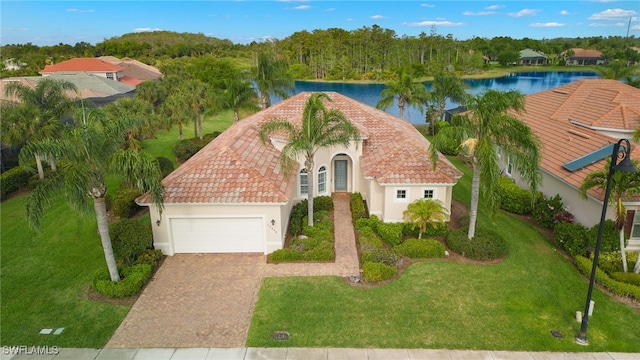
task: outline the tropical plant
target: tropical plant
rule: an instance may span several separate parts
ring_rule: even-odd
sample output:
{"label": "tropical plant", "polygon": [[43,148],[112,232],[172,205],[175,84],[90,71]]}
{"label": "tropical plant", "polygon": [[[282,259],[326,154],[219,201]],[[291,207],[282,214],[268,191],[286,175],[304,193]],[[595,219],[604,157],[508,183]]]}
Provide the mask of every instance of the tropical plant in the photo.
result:
{"label": "tropical plant", "polygon": [[139,150],[142,148],[141,143],[141,139],[152,137],[155,131],[158,127],[156,124],[152,106],[147,102],[139,98],[121,98],[114,102],[107,104],[103,108],[109,118],[129,118],[135,125],[130,127],[126,135],[126,141],[124,145],[126,149],[135,150]]}
{"label": "tropical plant", "polygon": [[494,90],[489,90],[484,93],[470,97],[467,104],[470,110],[470,114],[455,117],[451,126],[445,127],[433,137],[430,148],[432,162],[435,168],[438,156],[437,149],[452,139],[461,145],[471,159],[473,173],[468,238],[472,239],[475,233],[479,195],[482,189],[487,204],[492,211],[498,210],[500,204],[499,187],[500,170],[498,160],[498,151],[502,150],[509,156],[513,165],[523,179],[528,183],[532,193],[536,193],[541,180],[539,169],[541,153],[539,140],[528,126],[506,111],[510,109],[519,112],[524,110],[524,95],[518,91],[512,91],[502,92]]}
{"label": "tropical plant", "polygon": [[640,127],[639,127],[635,129],[633,133],[632,138],[635,143],[640,143]]}
{"label": "tropical plant", "polygon": [[27,144],[20,153],[19,158],[21,166],[29,166],[28,159],[39,153],[59,154],[61,167],[53,176],[38,184],[25,201],[25,209],[29,223],[37,227],[47,206],[56,194],[62,192],[71,206],[82,213],[91,213],[90,198],[92,201],[106,262],[112,281],[116,282],[120,280],[109,233],[105,199],[107,192],[106,177],[114,174],[121,176],[131,184],[143,191],[148,191],[154,203],[162,210],[163,189],[159,167],[154,158],[143,152],[124,149],[125,136],[132,124],[128,118],[107,118],[103,110],[79,108],[74,117],[76,126],[66,125],[58,139],[50,139]]}
{"label": "tropical plant", "polygon": [[445,111],[446,101],[451,100],[464,105],[468,96],[465,90],[466,87],[464,82],[453,72],[441,71],[435,75],[432,86],[431,95],[431,101],[437,105],[437,112],[435,115],[435,121],[430,121],[431,133],[435,135],[435,125],[437,121],[442,120]]}
{"label": "tropical plant", "polygon": [[331,101],[330,97],[324,93],[314,93],[308,99],[303,111],[301,126],[297,127],[287,120],[275,119],[269,121],[262,125],[259,134],[260,139],[265,145],[270,134],[277,132],[282,132],[288,141],[282,150],[282,155],[279,160],[285,176],[290,176],[293,172],[296,161],[299,157],[303,158],[308,177],[307,195],[308,203],[308,225],[313,227],[313,211],[314,189],[313,179],[314,169],[314,157],[318,150],[340,145],[347,147],[353,142],[359,140],[359,131],[345,116],[342,112],[336,109],[328,109],[323,101]]}
{"label": "tropical plant", "polygon": [[190,120],[195,117],[193,110],[189,105],[189,104],[185,95],[179,92],[177,92],[170,95],[163,103],[161,109],[167,120],[167,124],[170,126],[177,125],[179,130],[179,137],[181,141],[184,140],[184,126],[188,124]]}
{"label": "tropical plant", "polygon": [[407,205],[407,209],[403,213],[404,221],[412,224],[412,229],[419,228],[418,239],[421,239],[422,234],[426,231],[427,225],[434,225],[438,226],[449,220],[449,215],[447,210],[441,201],[434,199],[419,199]]}
{"label": "tropical plant", "polygon": [[595,68],[595,72],[603,78],[606,79],[618,80],[623,79],[633,79],[633,75],[634,75],[638,72],[639,68],[634,66],[629,66],[625,61],[621,60],[615,60],[604,66],[599,66]]}
{"label": "tropical plant", "polygon": [[224,91],[223,99],[225,106],[233,110],[234,116],[234,122],[240,121],[239,110],[244,109],[255,111],[259,110],[259,108],[256,104],[257,100],[257,96],[251,82],[242,76],[238,76],[224,80],[226,88]]}
{"label": "tropical plant", "polygon": [[194,122],[194,131],[195,137],[203,138],[202,121],[202,116],[206,107],[213,104],[213,97],[206,84],[200,80],[190,79],[180,84],[178,91],[181,95],[181,99],[187,103],[191,109],[194,116],[193,120]]}
{"label": "tropical plant", "polygon": [[[5,91],[7,96],[14,96],[20,104],[3,104],[1,120],[1,140],[5,145],[16,146],[55,138],[63,126],[61,117],[71,111],[75,105],[74,101],[66,95],[66,91],[77,91],[76,86],[69,82],[46,77],[39,80],[37,85],[33,88],[18,82],[11,82],[7,84]],[[55,157],[60,154],[50,153],[34,153],[39,178],[44,180],[44,170],[41,163],[42,160],[48,159],[53,170],[56,169]]]}
{"label": "tropical plant", "polygon": [[[640,173],[628,172],[614,171],[611,178],[610,189],[612,195],[608,205],[615,205],[615,229],[619,231],[620,251],[621,249],[623,268],[624,272],[628,271],[626,262],[624,230],[626,219],[626,209],[623,203],[624,200],[640,193]],[[588,190],[595,188],[605,190],[607,185],[607,181],[611,163],[610,159],[607,159],[604,169],[593,171],[585,177],[579,189],[579,194],[586,200],[588,195]],[[636,168],[640,167],[640,161],[636,160],[632,160]]]}
{"label": "tropical plant", "polygon": [[259,92],[260,101],[260,105],[264,110],[271,105],[270,100],[271,95],[276,95],[283,99],[289,98],[289,93],[294,90],[294,82],[293,78],[288,71],[288,67],[287,62],[276,58],[275,54],[271,52],[261,52],[258,56],[257,66],[255,69],[255,82]]}
{"label": "tropical plant", "polygon": [[411,75],[403,72],[400,72],[397,79],[386,83],[386,88],[381,91],[381,100],[377,103],[376,107],[380,109],[386,110],[393,104],[395,99],[397,98],[399,113],[399,117],[403,118],[405,107],[413,105],[417,107],[421,113],[424,111],[424,105],[429,99],[429,94],[423,84],[418,82],[414,82]]}

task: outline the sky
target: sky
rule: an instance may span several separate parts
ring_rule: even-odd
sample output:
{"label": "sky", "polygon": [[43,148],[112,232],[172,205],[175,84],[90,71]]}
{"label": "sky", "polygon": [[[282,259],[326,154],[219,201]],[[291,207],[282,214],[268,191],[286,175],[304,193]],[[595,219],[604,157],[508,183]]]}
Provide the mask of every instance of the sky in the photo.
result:
{"label": "sky", "polygon": [[282,39],[298,31],[334,28],[349,30],[375,25],[395,31],[397,35],[417,36],[422,32],[429,34],[434,24],[439,35],[451,34],[455,39],[466,40],[477,36],[487,38],[503,36],[519,39],[526,37],[536,39],[565,37],[620,36],[633,35],[640,39],[640,1],[593,0],[581,1],[532,1],[497,0],[493,1],[421,0],[379,1],[318,1],[304,0],[186,1],[176,0],[154,1],[28,1],[0,0],[0,44],[25,44],[29,42],[38,46],[84,42],[95,44],[127,33],[160,30],[179,32],[199,33],[241,44],[272,39]]}

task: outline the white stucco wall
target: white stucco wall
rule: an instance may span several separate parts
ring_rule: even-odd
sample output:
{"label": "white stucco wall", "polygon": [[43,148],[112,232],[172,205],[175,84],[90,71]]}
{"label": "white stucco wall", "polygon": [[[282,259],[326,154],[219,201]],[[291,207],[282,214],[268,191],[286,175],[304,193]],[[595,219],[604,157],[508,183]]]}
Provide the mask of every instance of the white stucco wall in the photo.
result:
{"label": "white stucco wall", "polygon": [[[434,190],[433,199],[441,201],[449,213],[451,209],[450,195],[452,190],[450,186],[445,186],[441,184],[407,185],[405,184],[400,184],[396,185],[386,185],[382,187],[384,192],[384,201],[382,213],[382,219],[386,222],[403,222],[403,213],[406,209],[408,204],[418,199],[422,199],[424,190]],[[396,199],[397,190],[405,190],[407,195],[406,199]]]}

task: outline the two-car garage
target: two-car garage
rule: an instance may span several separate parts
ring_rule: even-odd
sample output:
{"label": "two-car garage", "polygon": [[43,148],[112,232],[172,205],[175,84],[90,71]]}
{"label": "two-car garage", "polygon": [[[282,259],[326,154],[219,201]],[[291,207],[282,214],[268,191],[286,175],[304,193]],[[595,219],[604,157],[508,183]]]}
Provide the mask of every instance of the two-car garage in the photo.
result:
{"label": "two-car garage", "polygon": [[265,249],[265,226],[263,217],[169,217],[169,224],[170,240],[173,246],[173,253],[243,253],[250,252],[263,253]]}

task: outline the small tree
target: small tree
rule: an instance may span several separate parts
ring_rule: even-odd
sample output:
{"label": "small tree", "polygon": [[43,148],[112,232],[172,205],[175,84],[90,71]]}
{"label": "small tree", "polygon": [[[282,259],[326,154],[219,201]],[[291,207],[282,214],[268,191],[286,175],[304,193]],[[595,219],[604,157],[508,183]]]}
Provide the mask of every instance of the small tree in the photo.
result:
{"label": "small tree", "polygon": [[429,100],[429,94],[423,84],[418,82],[414,82],[410,74],[399,72],[397,80],[389,81],[386,85],[387,87],[381,91],[381,100],[377,103],[376,107],[385,110],[391,106],[396,98],[398,102],[399,117],[403,118],[405,107],[412,105],[418,107],[419,111],[423,112],[423,105]]}
{"label": "small tree", "polygon": [[449,220],[449,215],[442,202],[438,200],[430,199],[419,199],[407,205],[407,209],[403,213],[404,221],[412,224],[412,230],[418,227],[419,231],[418,239],[421,239],[422,234],[426,231],[427,225],[440,225]]}

